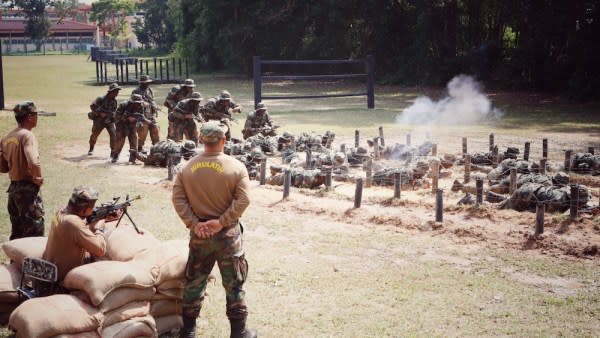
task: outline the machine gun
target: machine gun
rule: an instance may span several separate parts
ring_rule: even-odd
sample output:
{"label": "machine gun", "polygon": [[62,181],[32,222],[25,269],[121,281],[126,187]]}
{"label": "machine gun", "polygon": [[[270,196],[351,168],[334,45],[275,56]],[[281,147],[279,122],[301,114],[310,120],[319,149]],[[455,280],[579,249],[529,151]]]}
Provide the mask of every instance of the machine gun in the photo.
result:
{"label": "machine gun", "polygon": [[92,223],[102,219],[106,219],[108,216],[115,215],[122,209],[122,213],[119,218],[115,228],[119,225],[124,215],[128,217],[135,229],[138,234],[143,234],[143,231],[140,230],[134,222],[130,215],[128,214],[127,209],[131,204],[135,200],[142,199],[139,195],[129,200],[129,195],[127,195],[124,202],[120,203],[116,203],[119,201],[120,197],[114,197],[112,202],[102,203],[101,206],[93,208],[93,214],[87,217],[87,222]]}

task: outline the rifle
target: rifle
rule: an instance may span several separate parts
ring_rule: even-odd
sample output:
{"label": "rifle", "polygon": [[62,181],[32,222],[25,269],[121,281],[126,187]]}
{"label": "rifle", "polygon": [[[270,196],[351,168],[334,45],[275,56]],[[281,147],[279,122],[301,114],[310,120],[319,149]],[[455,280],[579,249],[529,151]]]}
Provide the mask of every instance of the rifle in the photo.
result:
{"label": "rifle", "polygon": [[92,223],[106,218],[111,215],[116,215],[119,210],[123,211],[119,218],[115,228],[119,225],[124,215],[128,217],[135,229],[138,234],[143,234],[143,231],[140,230],[134,222],[130,215],[128,214],[127,209],[131,204],[132,201],[137,200],[142,198],[139,195],[129,200],[129,195],[126,195],[125,201],[121,203],[117,203],[120,197],[114,197],[112,202],[102,203],[101,206],[93,208],[93,214],[87,217],[87,222]]}

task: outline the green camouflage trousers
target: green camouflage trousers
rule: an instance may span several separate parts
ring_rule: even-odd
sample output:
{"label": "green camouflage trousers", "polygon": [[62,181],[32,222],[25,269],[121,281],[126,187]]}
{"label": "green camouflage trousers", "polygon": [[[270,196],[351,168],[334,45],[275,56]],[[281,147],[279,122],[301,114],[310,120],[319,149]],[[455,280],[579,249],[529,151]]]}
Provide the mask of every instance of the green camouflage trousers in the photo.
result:
{"label": "green camouflage trousers", "polygon": [[173,122],[171,134],[170,134],[169,138],[177,142],[183,141],[184,135],[188,139],[198,144],[198,140],[199,134],[197,125],[195,121],[191,120],[175,119]]}
{"label": "green camouflage trousers", "polygon": [[159,140],[159,127],[157,123],[151,123],[143,122],[137,126],[137,133],[138,137],[137,150],[142,151],[145,141],[149,132],[152,145],[156,144]]}
{"label": "green camouflage trousers", "polygon": [[242,245],[242,234],[240,224],[223,230],[211,238],[204,240],[198,237],[190,230],[189,256],[186,268],[186,282],[182,305],[182,315],[189,317],[197,317],[201,309],[209,275],[215,263],[217,263],[222,277],[222,283],[226,293],[226,313],[229,319],[242,319],[247,317],[247,310],[245,302],[245,292],[243,286],[247,276],[248,268]]}
{"label": "green camouflage trousers", "polygon": [[93,148],[97,141],[98,137],[103,130],[106,129],[109,135],[110,148],[113,150],[116,137],[116,129],[114,123],[111,122],[107,123],[104,120],[96,119],[93,122],[91,133],[89,141],[90,148]]}
{"label": "green camouflage trousers", "polygon": [[40,187],[31,182],[25,181],[12,181],[8,189],[8,211],[12,227],[12,231],[9,239],[11,240],[25,237],[44,236],[44,214],[42,198],[40,192]]}

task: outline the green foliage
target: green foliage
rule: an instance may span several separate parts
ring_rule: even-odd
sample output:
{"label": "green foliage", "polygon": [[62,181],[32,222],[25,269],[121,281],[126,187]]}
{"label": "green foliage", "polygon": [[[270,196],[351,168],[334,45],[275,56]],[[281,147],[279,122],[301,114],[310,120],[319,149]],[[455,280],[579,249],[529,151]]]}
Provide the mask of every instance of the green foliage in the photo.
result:
{"label": "green foliage", "polygon": [[[175,25],[176,21],[172,21],[172,16],[169,15],[168,3],[162,0],[147,0],[139,4],[139,9],[144,12],[144,16],[143,20],[137,19],[132,26],[139,42],[147,46],[152,45],[161,50],[170,50],[175,43],[176,38],[175,33]],[[171,5],[175,4],[172,1]]]}
{"label": "green foliage", "polygon": [[97,23],[100,27],[105,37],[108,34],[113,42],[122,34],[124,33],[126,26],[126,16],[133,14],[135,10],[135,3],[131,0],[100,0],[92,3],[92,8],[90,12],[90,20]]}
{"label": "green foliage", "polygon": [[[46,13],[46,7],[51,3],[47,0],[16,0],[14,3],[17,7],[21,8],[26,17],[25,34],[34,40],[40,40],[49,36],[50,28],[51,24]],[[37,42],[36,48],[38,52],[40,49],[41,43]]]}

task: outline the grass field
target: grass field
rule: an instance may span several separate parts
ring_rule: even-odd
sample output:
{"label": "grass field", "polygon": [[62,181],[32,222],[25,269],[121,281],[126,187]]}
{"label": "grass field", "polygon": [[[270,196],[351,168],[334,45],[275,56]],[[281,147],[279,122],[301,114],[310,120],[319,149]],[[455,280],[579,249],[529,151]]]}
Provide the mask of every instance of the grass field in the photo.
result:
{"label": "grass field", "polygon": [[[540,336],[594,337],[600,335],[600,266],[598,256],[586,258],[547,255],[535,250],[521,250],[440,232],[432,232],[362,221],[361,210],[348,211],[340,217],[330,217],[335,211],[323,206],[318,214],[307,211],[314,196],[307,193],[282,202],[278,191],[253,185],[253,203],[245,215],[247,256],[251,267],[246,291],[250,313],[249,322],[264,337],[301,337]],[[85,116],[93,99],[106,91],[106,87],[95,86],[95,66],[83,56],[4,56],[5,101],[8,109],[21,100],[33,99],[41,110],[58,113],[56,117],[40,117],[35,133],[39,139],[45,183],[42,190],[48,217],[65,204],[73,187],[80,184],[92,185],[100,190],[102,201],[115,195],[143,195],[129,210],[136,222],[161,239],[186,238],[187,234],[172,207],[164,170],[108,163],[108,135],[101,134],[95,155],[89,159],[86,154],[91,123]],[[493,105],[504,112],[502,119],[469,125],[435,125],[426,131],[438,142],[439,153],[460,151],[461,137],[469,137],[469,149],[486,150],[488,133],[494,132],[498,144],[521,146],[525,140],[534,140],[531,153],[541,153],[540,138],[550,138],[550,157],[559,161],[565,148],[580,150],[590,146],[600,149],[600,104],[576,104],[534,93],[488,93]],[[396,124],[396,115],[423,93],[437,99],[445,95],[445,89],[386,87],[376,87],[376,110],[367,110],[365,98],[278,101],[268,102],[269,111],[282,129],[292,132],[334,130],[338,142],[353,143],[354,130],[360,129],[363,137],[376,137],[378,126],[383,126],[389,142],[403,142],[407,133],[413,133],[413,144],[425,139],[425,133],[417,126]],[[253,101],[251,80],[231,76],[198,74],[193,76],[198,89],[207,100],[227,88],[248,113]],[[209,296],[199,320],[199,336],[224,337],[229,334],[222,288],[218,276],[217,282],[208,288]],[[363,85],[348,83],[341,87],[329,83],[288,85],[279,82],[262,90],[270,93],[355,91]],[[0,194],[0,241],[6,241],[10,232],[10,224],[6,210],[6,194]],[[12,111],[0,112],[0,134],[15,127]],[[160,105],[171,85],[157,85],[152,87]],[[514,216],[496,220],[498,226],[514,227],[520,221]],[[234,124],[233,136],[240,135],[245,113]],[[346,203],[329,194],[323,205]],[[161,137],[165,137],[166,117],[160,114]],[[4,174],[0,178],[0,189],[5,192],[9,182]],[[480,219],[454,220],[476,226]],[[118,98],[125,100],[133,87],[127,87]],[[368,205],[364,211],[376,212],[378,206]],[[422,213],[415,203],[413,212]]]}

